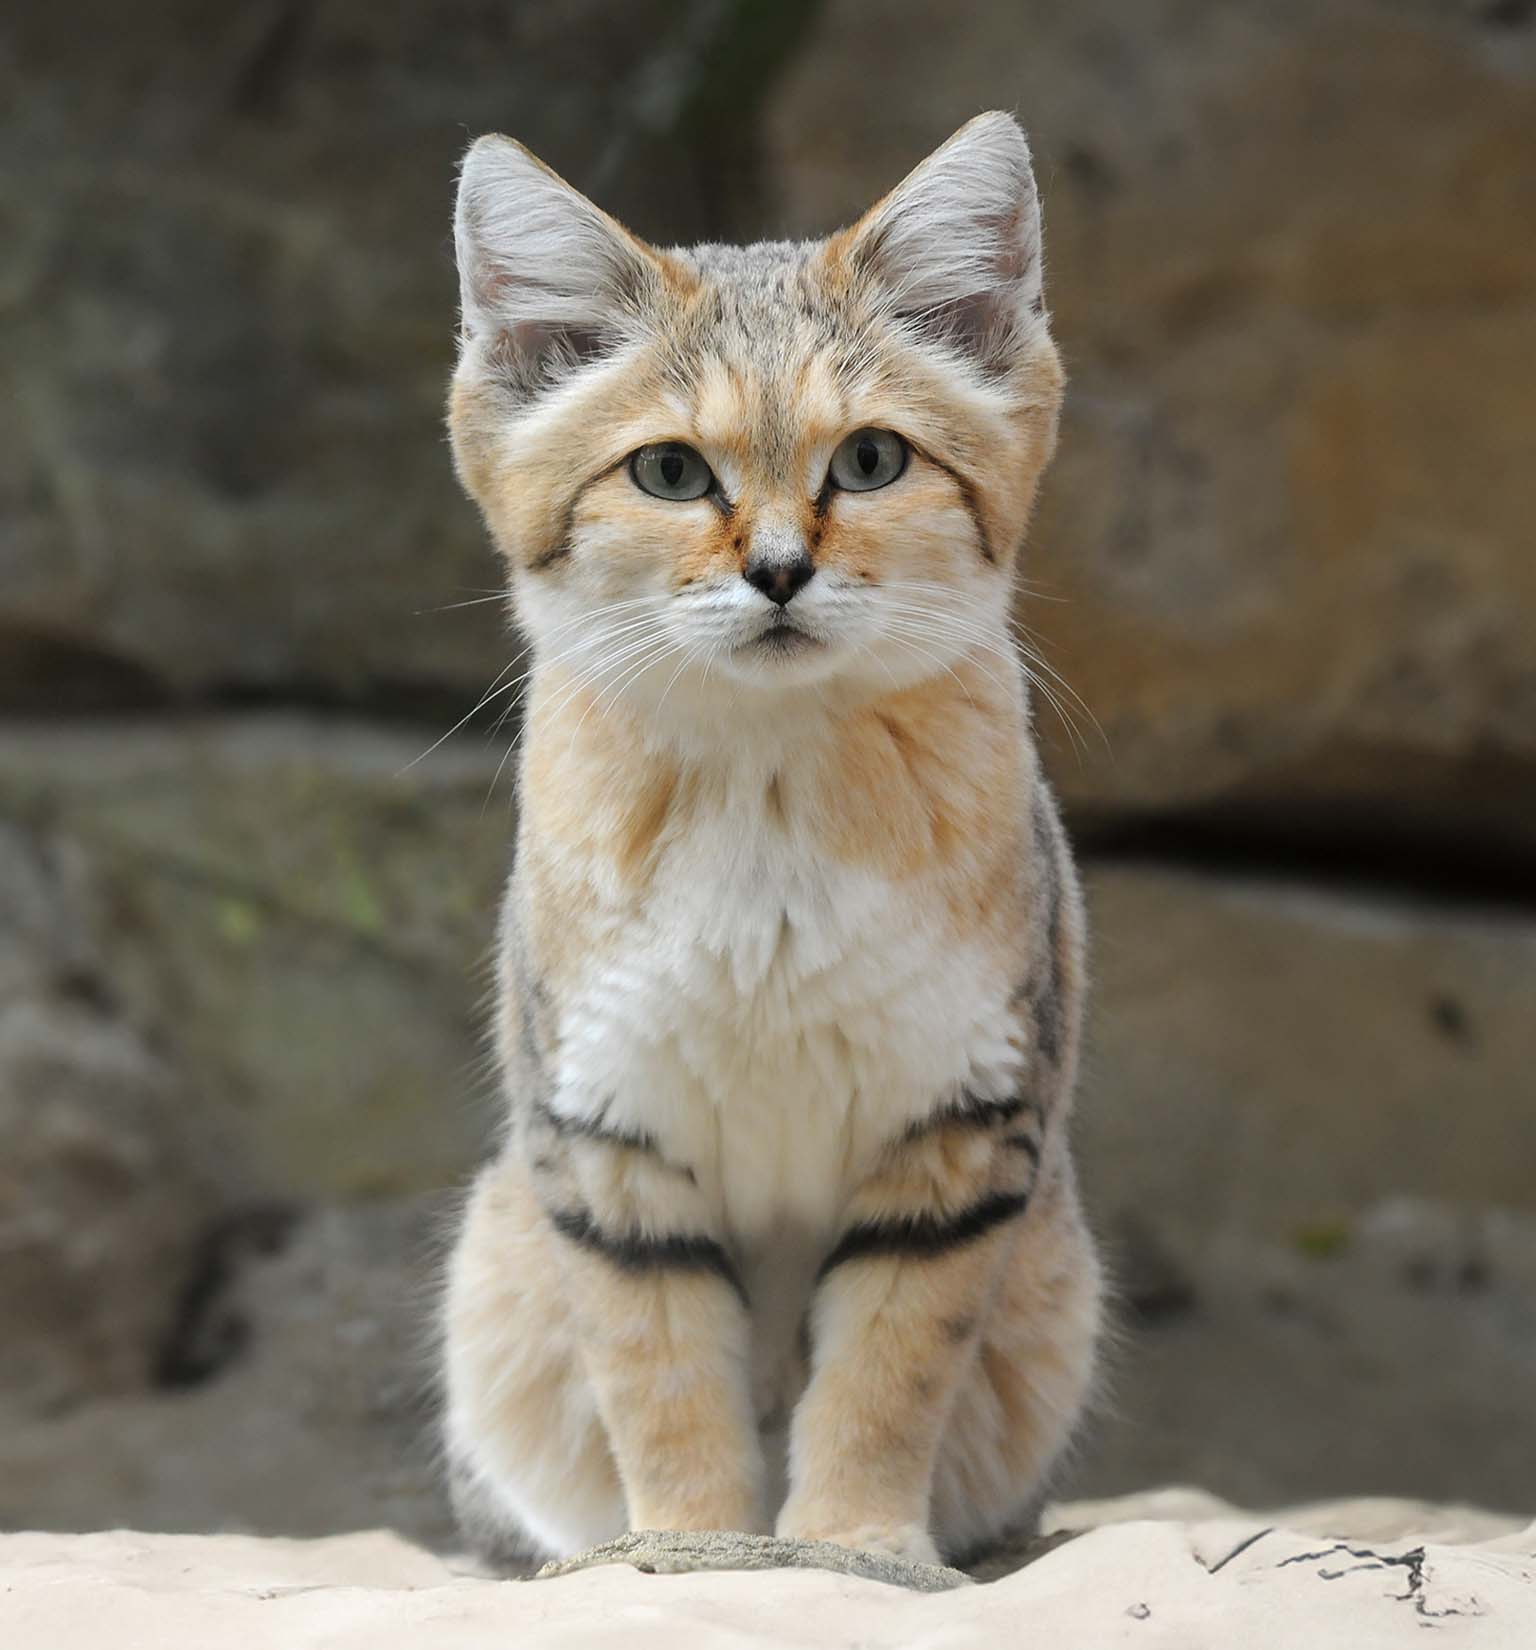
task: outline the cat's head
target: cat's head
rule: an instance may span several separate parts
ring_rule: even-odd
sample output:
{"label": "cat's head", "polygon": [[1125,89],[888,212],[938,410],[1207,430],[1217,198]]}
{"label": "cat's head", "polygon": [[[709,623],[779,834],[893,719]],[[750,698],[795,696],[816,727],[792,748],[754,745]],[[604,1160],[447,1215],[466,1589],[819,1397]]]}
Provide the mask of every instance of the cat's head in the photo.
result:
{"label": "cat's head", "polygon": [[640,241],[510,139],[484,137],[464,161],[455,222],[463,327],[450,419],[458,471],[509,562],[518,617],[539,652],[615,695],[678,704],[733,683],[732,704],[840,683],[854,691],[909,685],[1004,637],[1013,568],[1041,471],[1053,450],[1063,376],[1043,311],[1040,215],[1025,137],[1006,114],[976,117],[851,227],[822,242],[659,250]]}

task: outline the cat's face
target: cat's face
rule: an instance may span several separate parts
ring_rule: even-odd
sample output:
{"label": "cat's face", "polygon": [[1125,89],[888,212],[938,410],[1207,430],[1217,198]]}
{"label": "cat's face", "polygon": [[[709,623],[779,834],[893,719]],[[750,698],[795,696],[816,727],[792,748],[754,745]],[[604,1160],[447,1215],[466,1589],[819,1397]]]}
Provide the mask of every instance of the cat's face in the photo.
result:
{"label": "cat's face", "polygon": [[730,684],[732,702],[834,683],[864,693],[910,685],[978,649],[1004,649],[1012,569],[1039,476],[1052,448],[1062,375],[1040,308],[1039,220],[1024,138],[1005,115],[973,121],[853,228],[823,243],[660,251],[642,245],[507,139],[481,139],[466,161],[457,222],[465,333],[451,416],[458,468],[510,563],[519,618],[546,663],[614,697],[677,705]]}

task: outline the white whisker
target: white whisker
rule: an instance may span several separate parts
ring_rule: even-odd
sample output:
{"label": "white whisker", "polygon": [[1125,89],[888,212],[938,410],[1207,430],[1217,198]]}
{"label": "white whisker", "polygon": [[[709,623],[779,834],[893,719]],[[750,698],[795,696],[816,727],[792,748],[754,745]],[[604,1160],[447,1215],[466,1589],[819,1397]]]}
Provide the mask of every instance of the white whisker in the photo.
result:
{"label": "white whisker", "polygon": [[[583,692],[603,683],[608,676],[625,665],[634,657],[655,645],[649,637],[633,638],[633,631],[651,625],[651,619],[638,623],[633,620],[612,628],[608,634],[624,639],[624,645],[615,652],[607,653],[563,684],[553,703],[540,707],[539,715],[548,722],[556,721],[564,708]],[[486,797],[486,806],[510,759],[520,746],[530,725],[525,721],[519,728],[503,754]],[[586,638],[584,642],[560,655],[551,664],[591,646],[594,638]]]}
{"label": "white whisker", "polygon": [[[508,672],[534,649],[535,643],[530,639],[503,667],[479,701],[441,736],[397,772],[395,778],[400,778],[431,754],[476,716],[493,699],[513,690],[530,678],[540,661],[512,682],[501,685]],[[554,627],[548,634],[551,638],[578,625],[589,624],[606,615],[634,607],[651,605],[650,598],[639,598],[605,605]],[[607,633],[600,630],[597,635],[571,651],[579,651],[581,645],[591,645],[594,640],[607,639]]]}
{"label": "white whisker", "polygon": [[[951,589],[918,581],[904,581],[898,590],[931,589],[944,598],[946,607],[929,607],[886,597],[882,605],[891,612],[919,618],[951,635],[966,637],[970,643],[1016,661],[1031,684],[1036,687],[1060,720],[1081,760],[1087,750],[1067,703],[1050,685],[1051,680],[1087,718],[1108,753],[1110,746],[1107,736],[1089,705],[1042,654],[1031,632],[1010,614],[1002,614]],[[1000,624],[1014,645],[1007,649],[964,622],[971,616],[982,618],[989,628]]]}
{"label": "white whisker", "polygon": [[494,602],[506,602],[509,598],[509,591],[499,591],[464,600],[427,608],[415,610],[413,616],[428,616]]}

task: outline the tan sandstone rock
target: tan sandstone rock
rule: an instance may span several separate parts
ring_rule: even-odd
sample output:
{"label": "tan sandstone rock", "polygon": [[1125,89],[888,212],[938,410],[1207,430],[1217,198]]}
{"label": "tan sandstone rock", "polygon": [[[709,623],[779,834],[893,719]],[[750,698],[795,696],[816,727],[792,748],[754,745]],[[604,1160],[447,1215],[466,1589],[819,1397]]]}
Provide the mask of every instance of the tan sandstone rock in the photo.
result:
{"label": "tan sandstone rock", "polygon": [[1529,845],[1536,756],[1533,333],[1536,56],[1510,8],[1459,1],[1091,1],[1054,9],[983,0],[951,15],[923,0],[716,6],[693,12],[611,0],[433,22],[354,6],[208,29],[155,0],[111,54],[95,49],[101,29],[33,8],[13,32],[0,169],[0,331],[17,392],[0,406],[0,703],[52,709],[236,692],[356,705],[468,707],[509,657],[495,604],[432,612],[495,587],[498,571],[439,439],[454,290],[445,248],[452,165],[468,131],[504,126],[654,237],[817,230],[854,215],[959,121],[988,106],[1016,109],[1031,130],[1047,209],[1051,300],[1072,379],[1062,449],[1044,496],[1028,573],[1044,599],[1024,611],[1052,661],[1098,717],[1079,760],[1048,711],[1057,778],[1079,813],[1277,808],[1400,828],[1473,824],[1490,839]]}
{"label": "tan sandstone rock", "polygon": [[175,1064],[119,1001],[101,946],[99,899],[81,857],[43,831],[0,822],[0,1403],[50,1413],[87,1399],[144,1391],[153,1382],[158,1352],[173,1323],[186,1267],[207,1221],[218,1208],[226,1178],[217,1164],[218,1134],[193,1110]]}
{"label": "tan sandstone rock", "polygon": [[1336,1222],[1394,1194],[1530,1208],[1536,1200],[1536,1013],[1536,928],[1526,919],[1492,908],[1314,887],[1293,879],[1192,873],[1153,865],[1089,861],[1095,984],[1076,1122],[1090,1195],[1106,1216],[1128,1210],[1197,1237],[1232,1230],[1287,1241],[1317,1223]]}
{"label": "tan sandstone rock", "polygon": [[67,9],[28,5],[9,17],[0,78],[0,341],[9,392],[0,401],[0,708],[111,708],[231,692],[398,709],[476,697],[508,657],[492,606],[432,611],[473,597],[497,577],[479,520],[454,481],[441,426],[458,296],[450,249],[454,168],[472,134],[506,128],[658,238],[696,239],[725,227],[717,202],[753,199],[753,103],[770,90],[773,64],[795,45],[803,2],[760,5],[679,10],[662,0],[598,0],[453,12],[356,4],[191,13],[176,0],[142,0],[127,31],[109,0],[78,0]]}
{"label": "tan sandstone rock", "polygon": [[203,1107],[241,1133],[243,1175],[256,1192],[286,1197],[399,1194],[447,1185],[475,1158],[491,1116],[477,1072],[484,1044],[476,1009],[513,827],[506,774],[492,793],[500,757],[473,736],[413,767],[436,733],[383,731],[349,719],[223,717],[172,722],[11,726],[0,733],[0,815],[36,819],[45,839],[87,863],[101,890],[101,964],[130,1011],[170,1049]]}
{"label": "tan sandstone rock", "polygon": [[[478,979],[512,828],[498,749],[463,735],[412,768],[439,729],[383,730],[336,718],[234,715],[186,721],[13,727],[0,738],[0,805],[25,851],[0,856],[5,931],[0,970],[16,1036],[1,1043],[0,1294],[10,1303],[0,1360],[16,1425],[0,1420],[0,1521],[244,1528],[309,1535],[377,1518],[436,1541],[447,1528],[428,1454],[432,1250],[394,1225],[397,1200],[457,1182],[473,1164],[496,1110],[479,1085]],[[1077,1117],[1089,1201],[1133,1310],[1133,1343],[1115,1362],[1114,1400],[1081,1459],[1079,1483],[1095,1494],[1187,1473],[1249,1503],[1370,1486],[1520,1507],[1536,1495],[1531,1457],[1511,1448],[1534,1369],[1520,1334],[1524,1212],[1533,1207],[1536,933],[1528,919],[1470,905],[1086,856],[1096,986]],[[1379,1261],[1378,1206],[1406,1192],[1458,1211],[1424,1224],[1419,1252]],[[25,1026],[52,1028],[49,1063],[23,1057]],[[204,1125],[223,1139],[212,1182],[202,1179]],[[89,1150],[48,1146],[85,1115]],[[1480,1209],[1506,1204],[1511,1237]],[[156,1374],[186,1386],[191,1390],[147,1391]],[[52,1133],[35,1125],[45,1091]],[[1255,1401],[1271,1424],[1252,1435]]]}
{"label": "tan sandstone rock", "polygon": [[[500,745],[464,733],[413,767],[439,730],[383,731],[346,719],[266,716],[13,729],[0,736],[0,811],[37,820],[42,839],[87,864],[101,891],[101,973],[199,1091],[201,1107],[248,1129],[240,1166],[254,1188],[287,1197],[392,1196],[447,1185],[472,1164],[494,1116],[478,1074],[483,1028],[476,1009],[514,823]],[[1536,1159],[1530,1072],[1536,1069],[1536,1023],[1525,1009],[1536,986],[1536,930],[1520,915],[1223,873],[1193,873],[1085,856],[1094,931],[1095,994],[1078,1124],[1098,1208],[1156,1208],[1204,1230],[1228,1224],[1276,1237],[1397,1193],[1530,1207],[1536,1191],[1524,1165]],[[1442,1105],[1455,1109],[1454,1131],[1436,1126]]]}
{"label": "tan sandstone rock", "polygon": [[1044,599],[1022,609],[1052,662],[1099,719],[1102,741],[1083,712],[1080,758],[1048,710],[1059,784],[1079,810],[1122,813],[1223,804],[1356,818],[1373,797],[1393,798],[1392,815],[1366,814],[1372,832],[1460,820],[1529,845],[1536,739],[1536,569],[1529,524],[1536,518],[1536,404],[1530,394],[1536,266],[1536,170],[1530,163],[1536,72],[1527,37],[1476,5],[1337,3],[983,5],[947,23],[919,0],[882,8],[877,24],[859,0],[832,0],[768,116],[767,140],[784,220],[820,228],[847,218],[938,136],[981,107],[1015,108],[1031,131],[1046,204],[1050,299],[1071,378],[1060,457],[1048,478],[1026,571]]}

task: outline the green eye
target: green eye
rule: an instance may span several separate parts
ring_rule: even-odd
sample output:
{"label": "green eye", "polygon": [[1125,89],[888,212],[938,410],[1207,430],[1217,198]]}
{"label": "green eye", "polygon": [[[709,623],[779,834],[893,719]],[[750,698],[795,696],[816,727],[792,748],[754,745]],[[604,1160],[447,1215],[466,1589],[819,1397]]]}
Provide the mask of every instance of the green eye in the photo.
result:
{"label": "green eye", "polygon": [[714,485],[714,477],[703,457],[694,448],[679,442],[662,442],[642,448],[630,458],[631,477],[641,490],[658,498],[674,501],[689,501],[702,497]]}
{"label": "green eye", "polygon": [[829,469],[830,481],[839,488],[851,491],[868,491],[884,487],[899,477],[905,469],[908,455],[906,444],[893,432],[871,427],[855,431],[843,440],[833,454]]}

